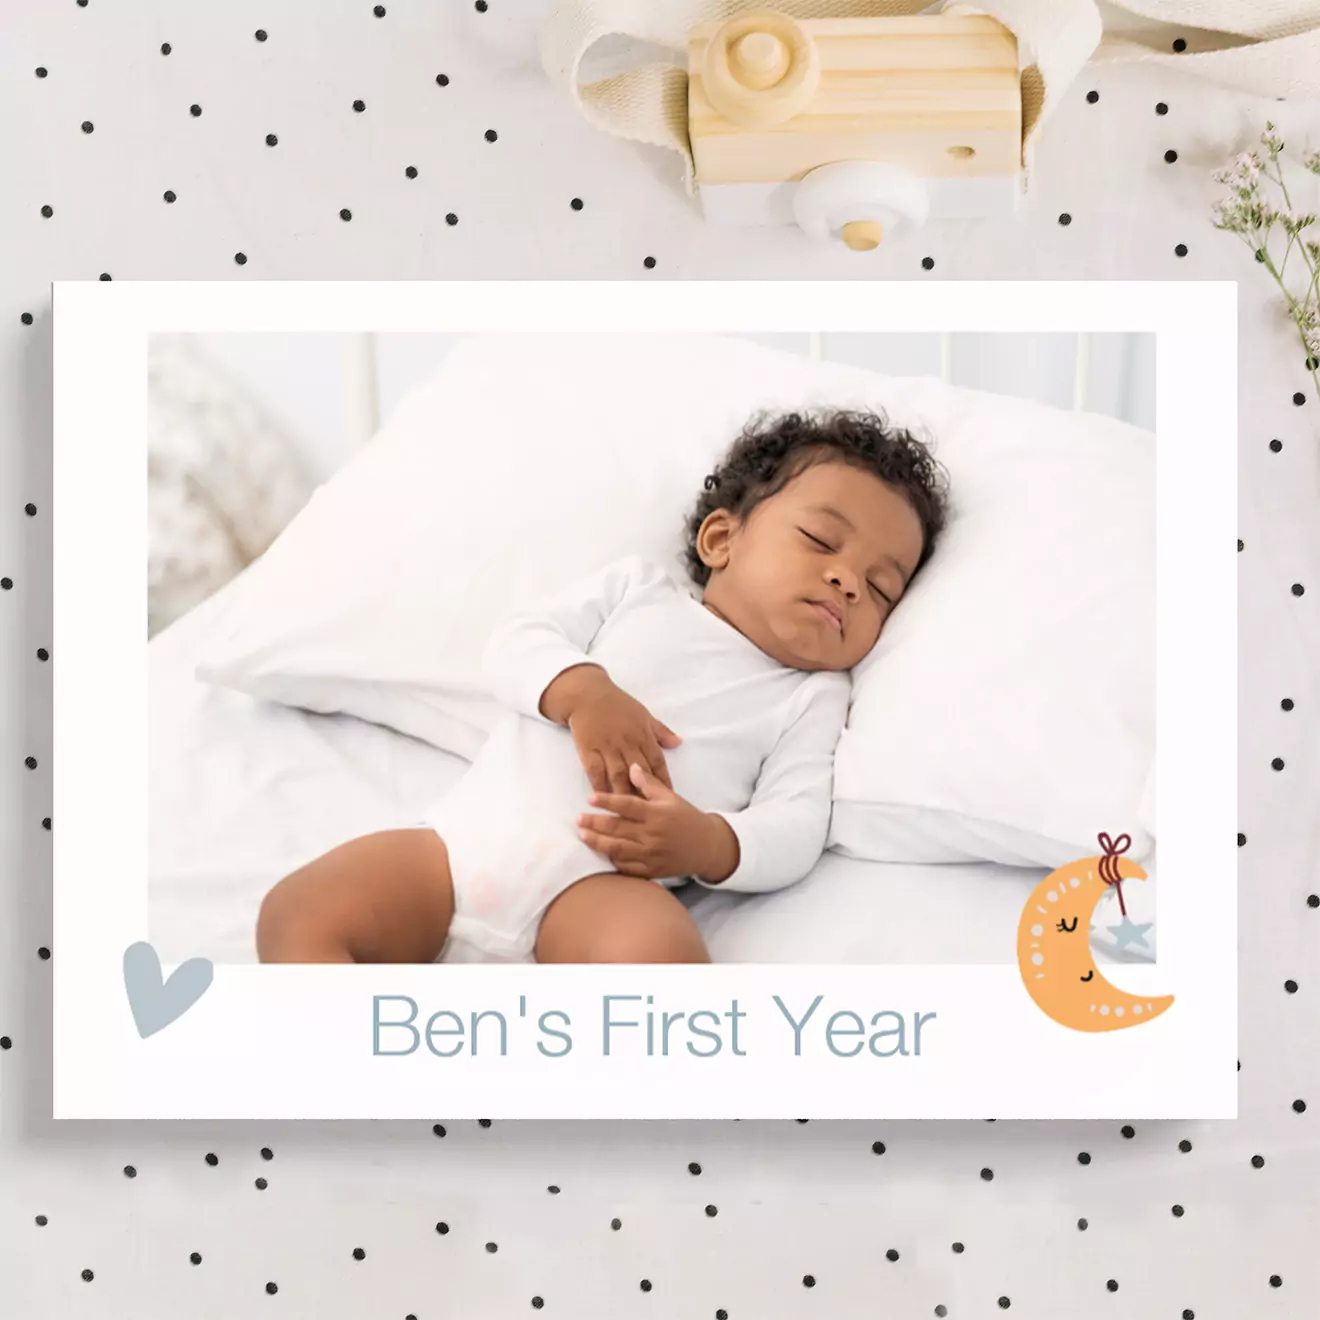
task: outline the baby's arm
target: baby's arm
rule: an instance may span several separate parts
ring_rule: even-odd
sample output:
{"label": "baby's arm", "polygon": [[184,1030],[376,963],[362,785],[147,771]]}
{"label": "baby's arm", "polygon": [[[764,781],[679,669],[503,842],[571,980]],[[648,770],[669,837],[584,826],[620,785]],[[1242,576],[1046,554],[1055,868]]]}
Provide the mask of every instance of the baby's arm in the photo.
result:
{"label": "baby's arm", "polygon": [[722,881],[693,876],[703,886],[745,892],[765,892],[785,887],[804,877],[824,852],[828,836],[832,800],[834,752],[847,715],[851,684],[848,674],[823,670],[798,689],[804,706],[765,760],[749,805],[741,811],[710,813],[724,821],[732,871]]}
{"label": "baby's arm", "polygon": [[[483,654],[483,671],[494,697],[523,714],[550,723],[563,724],[562,711],[545,709],[541,702],[553,680],[574,666],[590,665],[604,673],[604,668],[590,658],[588,650],[602,626],[630,590],[653,580],[658,570],[636,555],[622,558],[572,584],[536,610],[518,614],[495,627]],[[589,683],[593,676],[575,675]]]}

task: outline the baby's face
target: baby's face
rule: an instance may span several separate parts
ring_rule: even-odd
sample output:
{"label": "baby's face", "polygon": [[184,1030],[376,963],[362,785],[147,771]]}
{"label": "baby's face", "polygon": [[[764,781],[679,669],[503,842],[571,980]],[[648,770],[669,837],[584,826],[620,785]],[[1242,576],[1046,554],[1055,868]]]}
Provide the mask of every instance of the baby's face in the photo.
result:
{"label": "baby's face", "polygon": [[744,524],[734,524],[725,538],[714,538],[712,573],[703,601],[786,667],[808,670],[843,670],[852,668],[868,654],[911,577],[922,550],[921,522],[907,500],[872,474],[836,461],[811,466],[756,507]]}

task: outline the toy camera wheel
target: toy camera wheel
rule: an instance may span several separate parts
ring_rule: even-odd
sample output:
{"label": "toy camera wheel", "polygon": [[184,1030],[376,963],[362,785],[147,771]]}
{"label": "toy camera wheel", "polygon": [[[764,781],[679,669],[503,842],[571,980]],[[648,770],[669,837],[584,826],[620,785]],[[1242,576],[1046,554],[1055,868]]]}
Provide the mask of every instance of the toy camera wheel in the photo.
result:
{"label": "toy camera wheel", "polygon": [[793,214],[800,228],[810,236],[824,240],[838,235],[849,249],[870,250],[878,246],[883,235],[905,226],[920,227],[929,215],[930,203],[925,181],[903,168],[886,162],[857,160],[830,163],[811,171],[799,181],[793,195]]}
{"label": "toy camera wheel", "polygon": [[719,27],[707,44],[702,69],[703,86],[707,98],[722,117],[744,128],[759,129],[782,123],[804,110],[817,90],[820,78],[820,57],[811,38],[794,19],[770,9],[738,14]]}

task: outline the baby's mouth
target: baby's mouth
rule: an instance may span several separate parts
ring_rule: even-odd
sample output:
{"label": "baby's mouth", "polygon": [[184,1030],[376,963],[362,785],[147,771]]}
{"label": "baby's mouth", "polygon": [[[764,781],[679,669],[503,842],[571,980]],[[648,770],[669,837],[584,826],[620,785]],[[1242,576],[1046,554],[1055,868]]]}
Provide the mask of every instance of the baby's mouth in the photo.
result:
{"label": "baby's mouth", "polygon": [[819,616],[825,620],[835,631],[842,635],[842,622],[830,608],[820,602],[808,600],[807,602]]}

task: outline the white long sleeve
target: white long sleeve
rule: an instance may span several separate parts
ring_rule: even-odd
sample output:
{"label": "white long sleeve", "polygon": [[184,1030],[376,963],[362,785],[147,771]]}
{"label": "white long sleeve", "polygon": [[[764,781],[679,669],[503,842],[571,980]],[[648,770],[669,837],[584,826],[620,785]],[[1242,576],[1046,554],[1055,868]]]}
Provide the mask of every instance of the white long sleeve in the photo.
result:
{"label": "white long sleeve", "polygon": [[748,806],[740,811],[718,811],[737,835],[740,855],[736,870],[722,882],[714,883],[692,877],[706,888],[747,892],[765,892],[783,888],[803,878],[818,861],[826,846],[830,822],[835,748],[847,715],[852,681],[845,672],[822,671],[797,690],[804,705],[764,761]]}
{"label": "white long sleeve", "polygon": [[493,696],[523,714],[547,724],[551,723],[540,711],[540,700],[549,684],[564,670],[583,663],[602,663],[586,653],[601,628],[629,591],[652,582],[661,571],[636,554],[619,559],[570,585],[534,611],[522,613],[504,621],[493,631],[483,654],[483,673]]}

